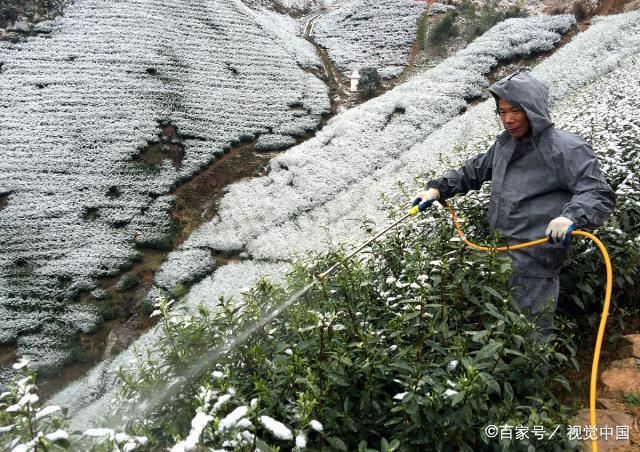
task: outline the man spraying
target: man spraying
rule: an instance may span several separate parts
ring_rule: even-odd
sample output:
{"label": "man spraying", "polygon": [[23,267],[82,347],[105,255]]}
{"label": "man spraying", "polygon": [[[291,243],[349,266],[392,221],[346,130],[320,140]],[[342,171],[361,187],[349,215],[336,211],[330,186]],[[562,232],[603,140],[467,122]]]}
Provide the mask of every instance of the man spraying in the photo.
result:
{"label": "man spraying", "polygon": [[489,214],[490,227],[500,232],[510,245],[531,241],[546,235],[549,239],[549,244],[509,252],[512,262],[512,276],[509,283],[520,310],[536,315],[537,323],[547,337],[553,318],[552,312],[538,315],[549,302],[555,312],[559,291],[559,271],[566,257],[571,231],[577,228],[591,228],[600,226],[611,213],[615,204],[615,194],[606,181],[592,149],[582,137],[553,127],[548,107],[548,87],[526,72],[516,72],[492,85],[489,90],[495,98],[499,116],[505,128],[487,152],[468,159],[462,167],[448,172],[444,176],[427,182],[428,190],[417,194],[423,210],[432,200],[444,200],[454,195],[480,189],[485,181],[492,181]]}

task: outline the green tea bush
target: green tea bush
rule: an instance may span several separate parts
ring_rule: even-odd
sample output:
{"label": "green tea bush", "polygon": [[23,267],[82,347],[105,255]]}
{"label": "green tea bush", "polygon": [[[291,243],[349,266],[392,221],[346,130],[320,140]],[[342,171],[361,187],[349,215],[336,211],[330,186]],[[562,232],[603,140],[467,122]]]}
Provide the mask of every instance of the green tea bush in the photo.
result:
{"label": "green tea bush", "polygon": [[[346,249],[336,246],[329,254],[315,255],[295,262],[288,277],[288,290],[264,280],[236,300],[221,299],[215,312],[201,308],[198,316],[188,316],[170,308],[170,302],[160,301],[157,311],[164,337],[154,353],[141,357],[138,369],[119,372],[124,382],[120,394],[123,413],[132,434],[147,436],[152,444],[188,449],[196,444],[215,448],[272,450],[300,448],[342,450],[451,450],[452,445],[461,450],[525,450],[529,447],[543,447],[547,450],[566,450],[576,445],[560,434],[543,442],[534,438],[515,441],[488,439],[483,433],[485,425],[542,425],[550,433],[557,424],[565,424],[569,413],[550,389],[569,385],[559,371],[568,362],[574,362],[573,341],[560,330],[545,344],[534,325],[513,307],[506,289],[510,270],[509,260],[500,255],[470,251],[456,240],[447,211],[436,211],[400,226],[358,259],[345,261]],[[486,201],[484,193],[462,199],[458,210],[471,213],[469,233],[485,232],[486,220],[478,206]],[[292,294],[311,283],[316,274],[338,261],[344,264],[336,274],[312,287],[301,299],[272,317],[273,309],[289,304]]]}
{"label": "green tea bush", "polygon": [[500,7],[499,3],[491,1],[484,3],[480,11],[476,11],[475,4],[469,0],[463,0],[456,8],[466,21],[465,31],[471,39],[481,35],[498,23],[510,18],[523,17],[527,17],[528,13],[522,3],[511,5],[505,9]]}
{"label": "green tea bush", "polygon": [[510,18],[521,17],[527,17],[528,13],[521,5],[513,5],[504,10],[500,9],[496,4],[485,3],[482,8],[479,15],[474,18],[472,22],[472,26],[470,30],[472,37],[479,36],[481,35],[498,23]]}
{"label": "green tea bush", "polygon": [[128,273],[121,277],[116,285],[116,290],[119,292],[123,292],[137,285],[140,281],[137,275]]}
{"label": "green tea bush", "polygon": [[[610,219],[594,233],[605,245],[612,261],[613,271],[613,292],[611,312],[618,321],[621,331],[625,331],[625,322],[638,317],[637,301],[640,263],[640,224],[637,220],[640,216],[640,180],[637,176],[640,172],[640,152],[637,143],[625,143],[624,152],[616,151],[612,148],[604,150],[599,156],[599,160],[607,169],[608,182],[617,193],[616,208]],[[594,326],[599,319],[606,280],[604,262],[597,247],[590,241],[579,239],[573,239],[569,259],[562,275],[560,306],[565,306],[568,312],[589,314],[588,319],[590,325]]]}
{"label": "green tea bush", "polygon": [[42,405],[37,390],[35,373],[30,369],[28,360],[22,360],[12,366],[17,375],[0,396],[0,449],[16,452],[76,450],[102,452],[113,451],[130,451],[139,450],[148,443],[145,437],[133,437],[123,433],[118,433],[110,429],[100,428],[90,429],[83,432],[67,432],[66,409],[53,405]]}
{"label": "green tea bush", "polygon": [[358,89],[361,90],[363,96],[367,99],[372,97],[381,87],[381,79],[379,74],[376,68],[372,67],[367,67],[360,70],[360,79],[358,85]]}
{"label": "green tea bush", "polygon": [[459,31],[457,25],[454,23],[457,16],[456,10],[451,10],[438,19],[432,27],[429,33],[429,40],[432,44],[436,45],[444,43],[449,38],[457,35]]}

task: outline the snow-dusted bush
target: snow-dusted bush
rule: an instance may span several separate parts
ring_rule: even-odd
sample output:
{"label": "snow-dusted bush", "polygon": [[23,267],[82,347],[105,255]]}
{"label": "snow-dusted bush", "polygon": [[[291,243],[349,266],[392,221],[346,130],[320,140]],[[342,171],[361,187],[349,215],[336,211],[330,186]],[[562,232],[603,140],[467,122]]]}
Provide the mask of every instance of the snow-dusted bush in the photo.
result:
{"label": "snow-dusted bush", "polygon": [[[159,359],[159,355],[151,349],[161,338],[163,333],[155,328],[143,334],[136,342],[136,345],[129,348],[112,360],[103,361],[89,372],[87,377],[74,382],[53,397],[50,402],[68,408],[73,415],[70,425],[73,430],[84,430],[95,425],[102,425],[98,419],[111,412],[114,404],[113,391],[118,381],[117,375],[120,368],[130,369],[143,359]],[[241,297],[241,293],[248,291],[263,275],[277,283],[282,283],[288,266],[283,263],[271,263],[247,261],[245,262],[228,264],[220,268],[213,274],[194,286],[189,293],[187,300],[180,303],[189,312],[197,313],[200,304],[212,309],[216,307],[219,297],[229,299]],[[155,287],[149,294],[149,303],[153,310],[157,299],[167,296],[167,292]]]}
{"label": "snow-dusted bush", "polygon": [[171,253],[167,261],[155,275],[154,280],[156,285],[169,291],[173,291],[178,284],[189,283],[210,273],[213,268],[213,259],[209,250],[201,249],[189,249],[185,250],[181,250]]}
{"label": "snow-dusted bush", "polygon": [[352,0],[318,19],[314,32],[314,37],[317,43],[328,49],[329,55],[346,78],[354,69],[369,66],[377,68],[383,78],[390,78],[398,75],[406,66],[412,43],[416,40],[417,20],[424,10],[424,6],[419,2],[396,0],[381,2],[373,0]]}
{"label": "snow-dusted bush", "polygon": [[[614,268],[613,293],[611,312],[624,329],[625,323],[625,313],[637,308],[638,273],[640,266],[640,120],[636,113],[640,108],[640,62],[636,56],[627,58],[608,75],[591,83],[587,88],[558,102],[557,108],[559,112],[555,119],[557,125],[585,137],[597,152],[603,170],[609,182],[616,192],[616,208],[613,216],[605,225],[594,232],[606,246],[611,257]],[[602,262],[598,248],[591,242],[574,240],[571,257],[573,263],[565,272],[561,296],[588,312],[599,306],[604,290],[604,280],[602,276]],[[593,326],[597,319],[596,315],[589,317]],[[581,289],[578,294],[575,290],[576,286]]]}
{"label": "snow-dusted bush", "polygon": [[441,3],[432,3],[429,8],[428,15],[430,16],[438,14],[443,14],[453,9],[455,9],[455,6]]}
{"label": "snow-dusted bush", "polygon": [[[320,64],[311,45],[298,36],[295,22],[272,13],[251,10],[240,1],[213,0],[208,2],[134,0],[122,3],[86,0],[71,4],[63,17],[39,25],[43,34],[18,44],[0,42],[0,121],[0,193],[7,204],[0,212],[0,309],[8,315],[0,317],[0,338],[5,343],[39,328],[40,319],[64,308],[80,291],[95,291],[97,277],[114,274],[130,265],[139,256],[138,246],[166,249],[171,244],[170,191],[178,182],[188,178],[237,142],[273,130],[283,135],[316,128],[330,107],[325,85],[303,69]],[[161,124],[172,124],[182,138],[186,154],[178,166],[168,159],[157,165],[146,164],[138,157],[149,142],[157,142]],[[19,353],[31,356],[45,352],[27,347],[25,342]]]}
{"label": "snow-dusted bush", "polygon": [[296,139],[289,135],[271,134],[266,135],[261,135],[258,139],[256,145],[256,150],[261,151],[278,150],[282,150],[290,147],[296,144]]}
{"label": "snow-dusted bush", "polygon": [[16,377],[10,383],[7,391],[0,394],[0,446],[5,450],[16,452],[27,452],[45,450],[114,450],[131,451],[138,450],[148,442],[146,437],[132,436],[106,428],[94,428],[81,432],[68,432],[66,416],[67,410],[56,405],[43,406],[37,391],[35,375],[29,366],[29,361],[22,360],[12,366],[17,373]]}

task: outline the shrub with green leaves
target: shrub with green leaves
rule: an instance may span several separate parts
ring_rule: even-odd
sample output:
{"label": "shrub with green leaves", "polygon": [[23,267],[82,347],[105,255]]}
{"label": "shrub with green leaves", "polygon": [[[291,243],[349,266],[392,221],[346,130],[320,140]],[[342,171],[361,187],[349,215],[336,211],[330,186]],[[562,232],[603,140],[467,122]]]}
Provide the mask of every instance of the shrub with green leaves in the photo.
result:
{"label": "shrub with green leaves", "polygon": [[522,6],[517,4],[511,6],[506,9],[501,9],[496,3],[486,2],[483,6],[479,14],[474,17],[471,23],[470,33],[471,37],[480,36],[495,25],[500,22],[510,18],[521,17],[527,17],[528,13]]}
{"label": "shrub with green leaves", "polygon": [[429,33],[429,40],[431,43],[436,45],[441,44],[449,38],[457,35],[459,30],[456,24],[454,23],[458,13],[454,10],[451,10],[438,19],[432,27]]}
{"label": "shrub with green leaves", "polygon": [[[449,213],[436,210],[399,227],[357,260],[345,261],[346,250],[340,247],[325,255],[317,255],[295,262],[288,277],[288,290],[264,280],[244,294],[243,300],[220,300],[219,308],[211,313],[202,307],[198,316],[184,316],[163,301],[158,305],[164,337],[157,350],[159,356],[141,357],[138,370],[120,372],[124,382],[120,396],[131,433],[149,437],[152,444],[168,446],[178,441],[177,450],[186,450],[198,443],[208,446],[250,450],[256,446],[263,450],[300,448],[352,450],[409,450],[413,449],[450,450],[452,443],[462,450],[543,447],[547,450],[565,450],[575,445],[562,435],[540,442],[534,438],[509,442],[486,438],[483,433],[485,425],[546,426],[548,435],[556,425],[566,424],[568,409],[559,402],[551,388],[570,387],[559,371],[568,362],[575,362],[572,341],[560,329],[548,344],[540,340],[539,332],[525,315],[514,311],[506,287],[511,268],[505,256],[469,250],[454,239]],[[337,273],[315,286],[278,316],[269,316],[273,309],[288,304],[293,293],[313,282],[314,274],[324,270],[337,261],[344,263]],[[485,195],[461,199],[461,211],[470,213],[476,233],[486,227],[483,210],[475,209]],[[266,317],[273,318],[269,323],[258,323]]]}
{"label": "shrub with green leaves", "polygon": [[0,395],[0,446],[4,450],[45,450],[68,447],[68,435],[64,429],[63,413],[60,407],[55,406],[41,407],[39,397],[36,393],[35,374],[27,367],[28,361],[22,361],[12,366],[18,373],[16,377],[8,386],[8,390]]}
{"label": "shrub with green leaves", "polygon": [[[626,327],[626,322],[639,317],[637,302],[640,279],[640,224],[637,220],[640,215],[640,175],[640,138],[636,135],[617,130],[611,127],[611,133],[617,132],[616,138],[617,142],[600,149],[598,156],[601,166],[605,168],[608,182],[616,192],[616,207],[612,216],[604,225],[593,232],[604,244],[610,256],[613,268],[613,295],[611,305],[611,312],[615,317],[622,332]],[[561,292],[559,305],[563,306],[570,312],[581,314],[588,313],[588,323],[593,326],[599,321],[606,279],[604,262],[598,249],[593,242],[581,239],[573,239],[569,258],[561,278]],[[590,141],[599,144],[598,136],[588,137]]]}
{"label": "shrub with green leaves", "polygon": [[128,273],[121,277],[116,285],[116,290],[119,292],[123,292],[137,285],[140,281],[137,275]]}
{"label": "shrub with green leaves", "polygon": [[80,432],[68,433],[67,428],[66,409],[53,405],[43,405],[37,393],[36,378],[35,373],[30,369],[28,360],[22,360],[12,366],[17,373],[14,379],[0,396],[0,449],[15,452],[77,450],[101,452],[114,451],[135,451],[148,444],[145,437],[134,437],[105,428],[95,428]]}
{"label": "shrub with green leaves", "polygon": [[519,2],[506,8],[502,7],[495,1],[489,1],[484,3],[479,11],[476,10],[476,6],[471,0],[463,0],[457,7],[458,12],[464,17],[465,23],[465,33],[472,39],[484,33],[498,23],[510,18],[527,17],[528,13],[523,3]]}
{"label": "shrub with green leaves", "polygon": [[381,79],[377,69],[373,67],[367,67],[360,70],[360,79],[358,85],[358,89],[362,91],[362,95],[366,98],[369,98],[373,96],[377,90],[381,89]]}

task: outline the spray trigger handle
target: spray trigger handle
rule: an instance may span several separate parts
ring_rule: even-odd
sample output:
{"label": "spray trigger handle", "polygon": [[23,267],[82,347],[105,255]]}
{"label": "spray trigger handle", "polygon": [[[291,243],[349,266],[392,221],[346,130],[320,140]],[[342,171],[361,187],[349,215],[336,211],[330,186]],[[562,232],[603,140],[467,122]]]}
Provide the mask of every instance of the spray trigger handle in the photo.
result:
{"label": "spray trigger handle", "polygon": [[571,224],[568,228],[564,238],[562,242],[562,247],[566,249],[569,248],[570,242],[570,240],[572,233],[576,228],[575,224]]}
{"label": "spray trigger handle", "polygon": [[[415,208],[410,211],[413,212],[417,213],[417,212],[418,211],[422,212],[424,211],[432,205],[435,200],[431,199],[425,200],[427,201],[422,201],[422,198],[417,197],[413,202],[412,205]],[[418,208],[416,212],[416,209],[415,210],[416,205]]]}

